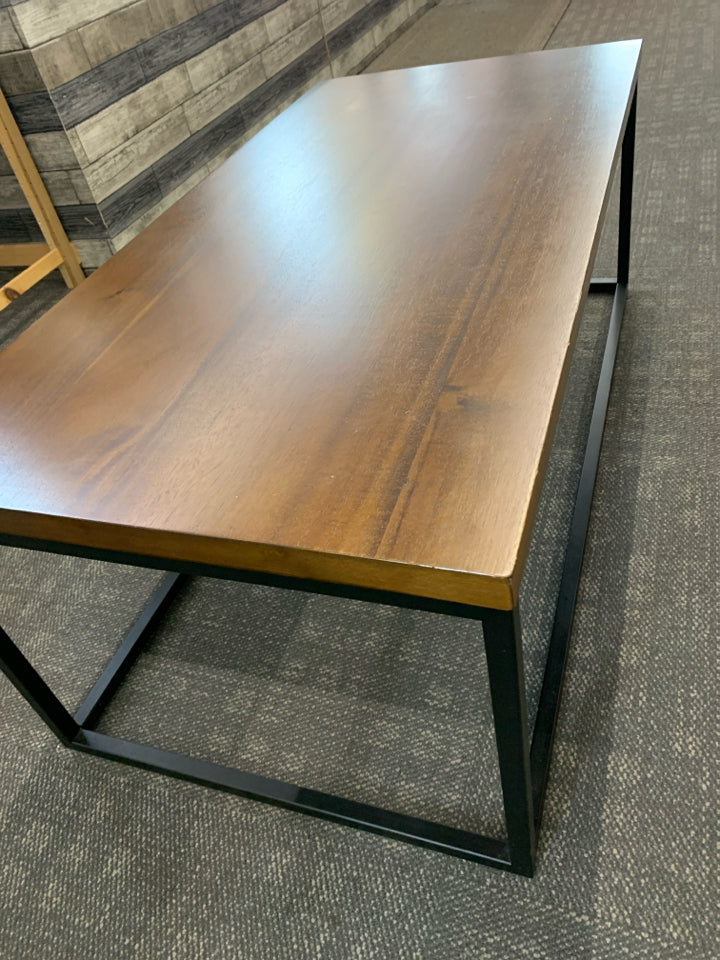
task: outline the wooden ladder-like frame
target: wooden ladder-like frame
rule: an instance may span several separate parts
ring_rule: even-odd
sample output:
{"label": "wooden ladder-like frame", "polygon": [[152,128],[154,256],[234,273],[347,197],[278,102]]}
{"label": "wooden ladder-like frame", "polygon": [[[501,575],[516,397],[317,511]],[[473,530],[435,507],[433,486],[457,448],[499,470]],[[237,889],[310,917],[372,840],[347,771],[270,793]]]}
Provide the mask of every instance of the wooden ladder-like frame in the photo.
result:
{"label": "wooden ladder-like frame", "polygon": [[42,232],[46,242],[0,244],[0,267],[13,266],[27,267],[0,288],[0,310],[2,310],[55,268],[59,268],[68,288],[76,287],[84,278],[78,252],[67,236],[44,184],[10,109],[4,94],[0,90],[0,143]]}

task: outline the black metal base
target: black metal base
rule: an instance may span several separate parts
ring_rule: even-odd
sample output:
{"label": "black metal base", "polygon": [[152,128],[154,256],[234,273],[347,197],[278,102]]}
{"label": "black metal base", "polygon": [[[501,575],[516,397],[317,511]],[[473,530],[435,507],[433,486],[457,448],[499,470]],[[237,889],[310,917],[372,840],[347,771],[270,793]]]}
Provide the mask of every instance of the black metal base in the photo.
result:
{"label": "black metal base", "polygon": [[[1,535],[0,542],[30,548],[174,570],[165,577],[85,701],[72,717],[0,626],[0,668],[64,744],[71,748],[252,798],[531,877],[535,868],[536,837],[541,821],[563,679],[604,426],[627,289],[635,104],[633,100],[623,141],[618,279],[591,280],[590,292],[613,292],[614,300],[570,533],[531,747],[528,742],[520,626],[517,611],[504,611],[371,589],[185,563],[172,564],[153,558]],[[482,621],[508,839],[500,840],[383,809],[100,733],[94,727],[153,629],[166,610],[186,573],[234,579],[437,612]]]}

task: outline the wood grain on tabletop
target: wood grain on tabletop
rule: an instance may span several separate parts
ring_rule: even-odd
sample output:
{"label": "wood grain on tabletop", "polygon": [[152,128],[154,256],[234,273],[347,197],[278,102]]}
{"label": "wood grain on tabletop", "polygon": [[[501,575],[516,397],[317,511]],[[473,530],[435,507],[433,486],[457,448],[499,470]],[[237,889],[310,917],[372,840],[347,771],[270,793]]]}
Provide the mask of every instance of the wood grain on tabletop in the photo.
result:
{"label": "wood grain on tabletop", "polygon": [[506,608],[514,602],[560,392],[637,67],[639,41],[616,43],[346,78],[323,84],[295,104],[0,354],[0,532],[386,588]]}

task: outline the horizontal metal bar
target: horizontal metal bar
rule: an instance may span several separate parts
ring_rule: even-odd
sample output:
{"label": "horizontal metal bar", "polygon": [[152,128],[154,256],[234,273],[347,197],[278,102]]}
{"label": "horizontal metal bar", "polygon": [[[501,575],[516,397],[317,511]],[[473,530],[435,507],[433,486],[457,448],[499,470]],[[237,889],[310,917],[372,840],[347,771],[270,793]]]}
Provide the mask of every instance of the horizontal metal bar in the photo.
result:
{"label": "horizontal metal bar", "polygon": [[149,634],[167,609],[184,579],[184,575],[172,572],[166,575],[151,596],[140,615],[86,698],[76,712],[74,718],[78,726],[89,728],[94,726],[130,668],[137,658]]}
{"label": "horizontal metal bar", "polygon": [[618,282],[616,278],[594,278],[590,280],[589,293],[614,293],[616,289]]}
{"label": "horizontal metal bar", "polygon": [[258,584],[284,589],[333,596],[379,604],[426,611],[468,619],[481,620],[487,608],[464,603],[378,589],[276,574],[246,569],[238,569],[204,563],[161,558],[103,548],[87,547],[75,544],[0,533],[0,544],[34,550],[153,569],[166,570],[198,576]]}
{"label": "horizontal metal bar", "polygon": [[461,858],[508,870],[511,866],[507,842],[350,800],[254,774],[241,771],[208,761],[191,758],[177,753],[128,741],[84,728],[70,744],[74,749],[242,796],[265,802],[380,835],[407,842]]}
{"label": "horizontal metal bar", "polygon": [[538,706],[530,756],[533,786],[533,802],[536,824],[541,820],[568,647],[574,614],[595,484],[610,393],[627,293],[627,284],[618,284],[615,293],[604,354],[598,382],[583,464],[564,562],[553,627]]}

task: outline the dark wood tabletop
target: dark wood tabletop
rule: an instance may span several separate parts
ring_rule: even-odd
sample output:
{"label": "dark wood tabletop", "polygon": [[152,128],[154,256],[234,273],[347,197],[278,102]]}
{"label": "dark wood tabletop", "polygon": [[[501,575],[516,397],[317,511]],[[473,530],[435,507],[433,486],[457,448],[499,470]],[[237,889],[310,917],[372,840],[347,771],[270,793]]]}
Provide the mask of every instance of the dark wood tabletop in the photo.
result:
{"label": "dark wood tabletop", "polygon": [[357,76],[325,82],[298,101],[0,354],[0,534],[375,587],[508,609],[514,605],[553,427],[637,71],[639,40]]}

